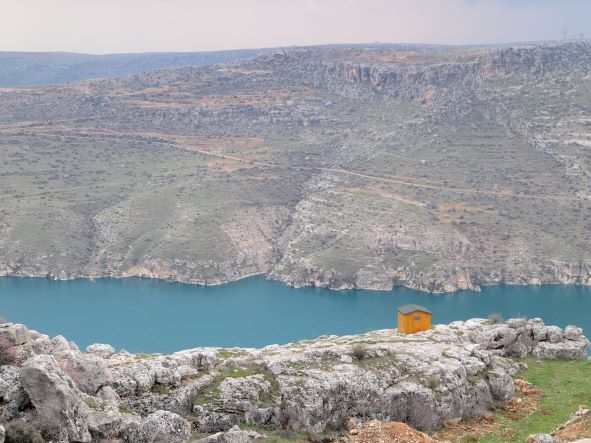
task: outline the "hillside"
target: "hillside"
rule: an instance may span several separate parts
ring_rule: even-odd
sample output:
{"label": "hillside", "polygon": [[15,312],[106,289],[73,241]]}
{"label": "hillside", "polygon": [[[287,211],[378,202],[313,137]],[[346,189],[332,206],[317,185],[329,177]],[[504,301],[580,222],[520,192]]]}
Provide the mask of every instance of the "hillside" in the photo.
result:
{"label": "hillside", "polygon": [[94,55],[88,54],[50,52],[0,52],[0,87],[33,86],[59,84],[101,77],[112,77],[135,74],[144,70],[153,69],[172,68],[186,66],[201,66],[218,64],[242,58],[252,57],[270,50],[267,49],[256,49],[252,50],[240,50],[185,53],[147,53]]}
{"label": "hillside", "polygon": [[59,277],[140,275],[188,282],[213,284],[261,273],[297,286],[386,289],[397,283],[426,291],[451,291],[498,283],[591,283],[591,186],[591,43],[567,43],[496,48],[464,48],[372,46],[292,48],[215,66],[150,71],[120,78],[93,80],[59,87],[0,89],[0,274]]}

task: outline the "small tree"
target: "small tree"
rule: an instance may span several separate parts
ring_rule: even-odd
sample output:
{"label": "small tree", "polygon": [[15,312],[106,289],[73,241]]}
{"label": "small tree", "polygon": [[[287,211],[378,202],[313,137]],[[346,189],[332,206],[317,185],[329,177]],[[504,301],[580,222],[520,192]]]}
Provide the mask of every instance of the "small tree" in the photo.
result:
{"label": "small tree", "polygon": [[354,345],[353,346],[351,352],[353,357],[358,360],[362,360],[366,358],[367,356],[367,347],[364,345],[359,343]]}

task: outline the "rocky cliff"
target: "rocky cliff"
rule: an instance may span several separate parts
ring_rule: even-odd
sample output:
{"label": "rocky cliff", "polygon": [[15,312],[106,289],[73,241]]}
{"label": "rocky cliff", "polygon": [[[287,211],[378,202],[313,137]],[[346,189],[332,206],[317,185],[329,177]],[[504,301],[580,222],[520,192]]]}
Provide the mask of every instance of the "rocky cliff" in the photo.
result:
{"label": "rocky cliff", "polygon": [[293,48],[212,67],[146,71],[130,76],[51,87],[0,89],[0,271],[0,275],[39,276],[60,279],[107,276],[140,276],[212,285],[260,273],[296,286],[311,285],[333,288],[388,289],[397,284],[433,293],[476,288],[488,284],[591,284],[591,156],[591,43],[562,42],[491,48],[432,47],[384,45]]}
{"label": "rocky cliff", "polygon": [[[2,419],[8,434],[20,432],[45,441],[86,442],[102,440],[133,442],[248,442],[271,430],[281,429],[316,432],[329,431],[344,432],[350,419],[361,421],[373,419],[402,421],[422,431],[431,431],[445,421],[482,414],[514,395],[513,376],[522,364],[507,358],[533,356],[539,359],[586,359],[590,343],[575,326],[560,328],[546,325],[539,319],[516,319],[494,325],[489,320],[475,319],[438,326],[424,333],[404,335],[392,330],[375,331],[355,336],[327,336],[282,346],[274,345],[259,349],[238,349],[198,348],[167,355],[131,354],[104,344],[90,345],[84,353],[62,336],[51,338],[17,324],[0,324],[0,390]],[[239,427],[245,425],[258,431],[241,431]]]}

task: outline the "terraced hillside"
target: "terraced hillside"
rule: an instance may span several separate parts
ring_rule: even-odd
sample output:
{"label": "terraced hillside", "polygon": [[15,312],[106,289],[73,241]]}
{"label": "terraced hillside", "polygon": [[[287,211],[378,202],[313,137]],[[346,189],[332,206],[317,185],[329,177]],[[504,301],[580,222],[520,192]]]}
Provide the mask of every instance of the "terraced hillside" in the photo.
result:
{"label": "terraced hillside", "polygon": [[60,277],[140,275],[189,282],[214,284],[258,273],[296,285],[387,289],[398,283],[426,291],[450,291],[497,283],[591,283],[591,43],[570,42],[508,48],[466,48],[371,46],[294,48],[212,67],[149,71],[128,77],[87,81],[66,86],[0,89],[0,274]]}

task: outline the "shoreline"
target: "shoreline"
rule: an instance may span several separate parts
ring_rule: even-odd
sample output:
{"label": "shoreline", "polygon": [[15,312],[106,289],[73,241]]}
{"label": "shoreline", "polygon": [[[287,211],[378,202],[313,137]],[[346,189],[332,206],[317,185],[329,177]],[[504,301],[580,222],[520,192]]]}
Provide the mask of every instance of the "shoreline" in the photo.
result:
{"label": "shoreline", "polygon": [[215,287],[233,284],[254,277],[261,277],[270,282],[277,282],[294,289],[326,289],[332,292],[337,293],[352,291],[369,291],[377,293],[393,292],[400,288],[404,288],[428,296],[442,296],[469,292],[474,293],[481,293],[482,289],[502,286],[517,287],[524,287],[528,286],[535,287],[556,286],[579,287],[591,287],[591,283],[570,282],[566,283],[557,280],[553,282],[513,282],[509,281],[478,284],[474,289],[468,288],[459,288],[452,291],[430,291],[403,284],[393,284],[391,288],[381,288],[373,286],[365,287],[358,287],[353,285],[346,287],[319,286],[314,284],[298,285],[280,279],[268,278],[269,273],[265,272],[246,274],[236,279],[213,282],[198,281],[190,279],[174,279],[144,275],[80,275],[62,278],[48,275],[23,275],[0,272],[0,278],[44,279],[57,282],[64,282],[81,280],[92,281],[110,279],[116,280],[137,279],[167,283],[174,283],[183,285],[203,287]]}

